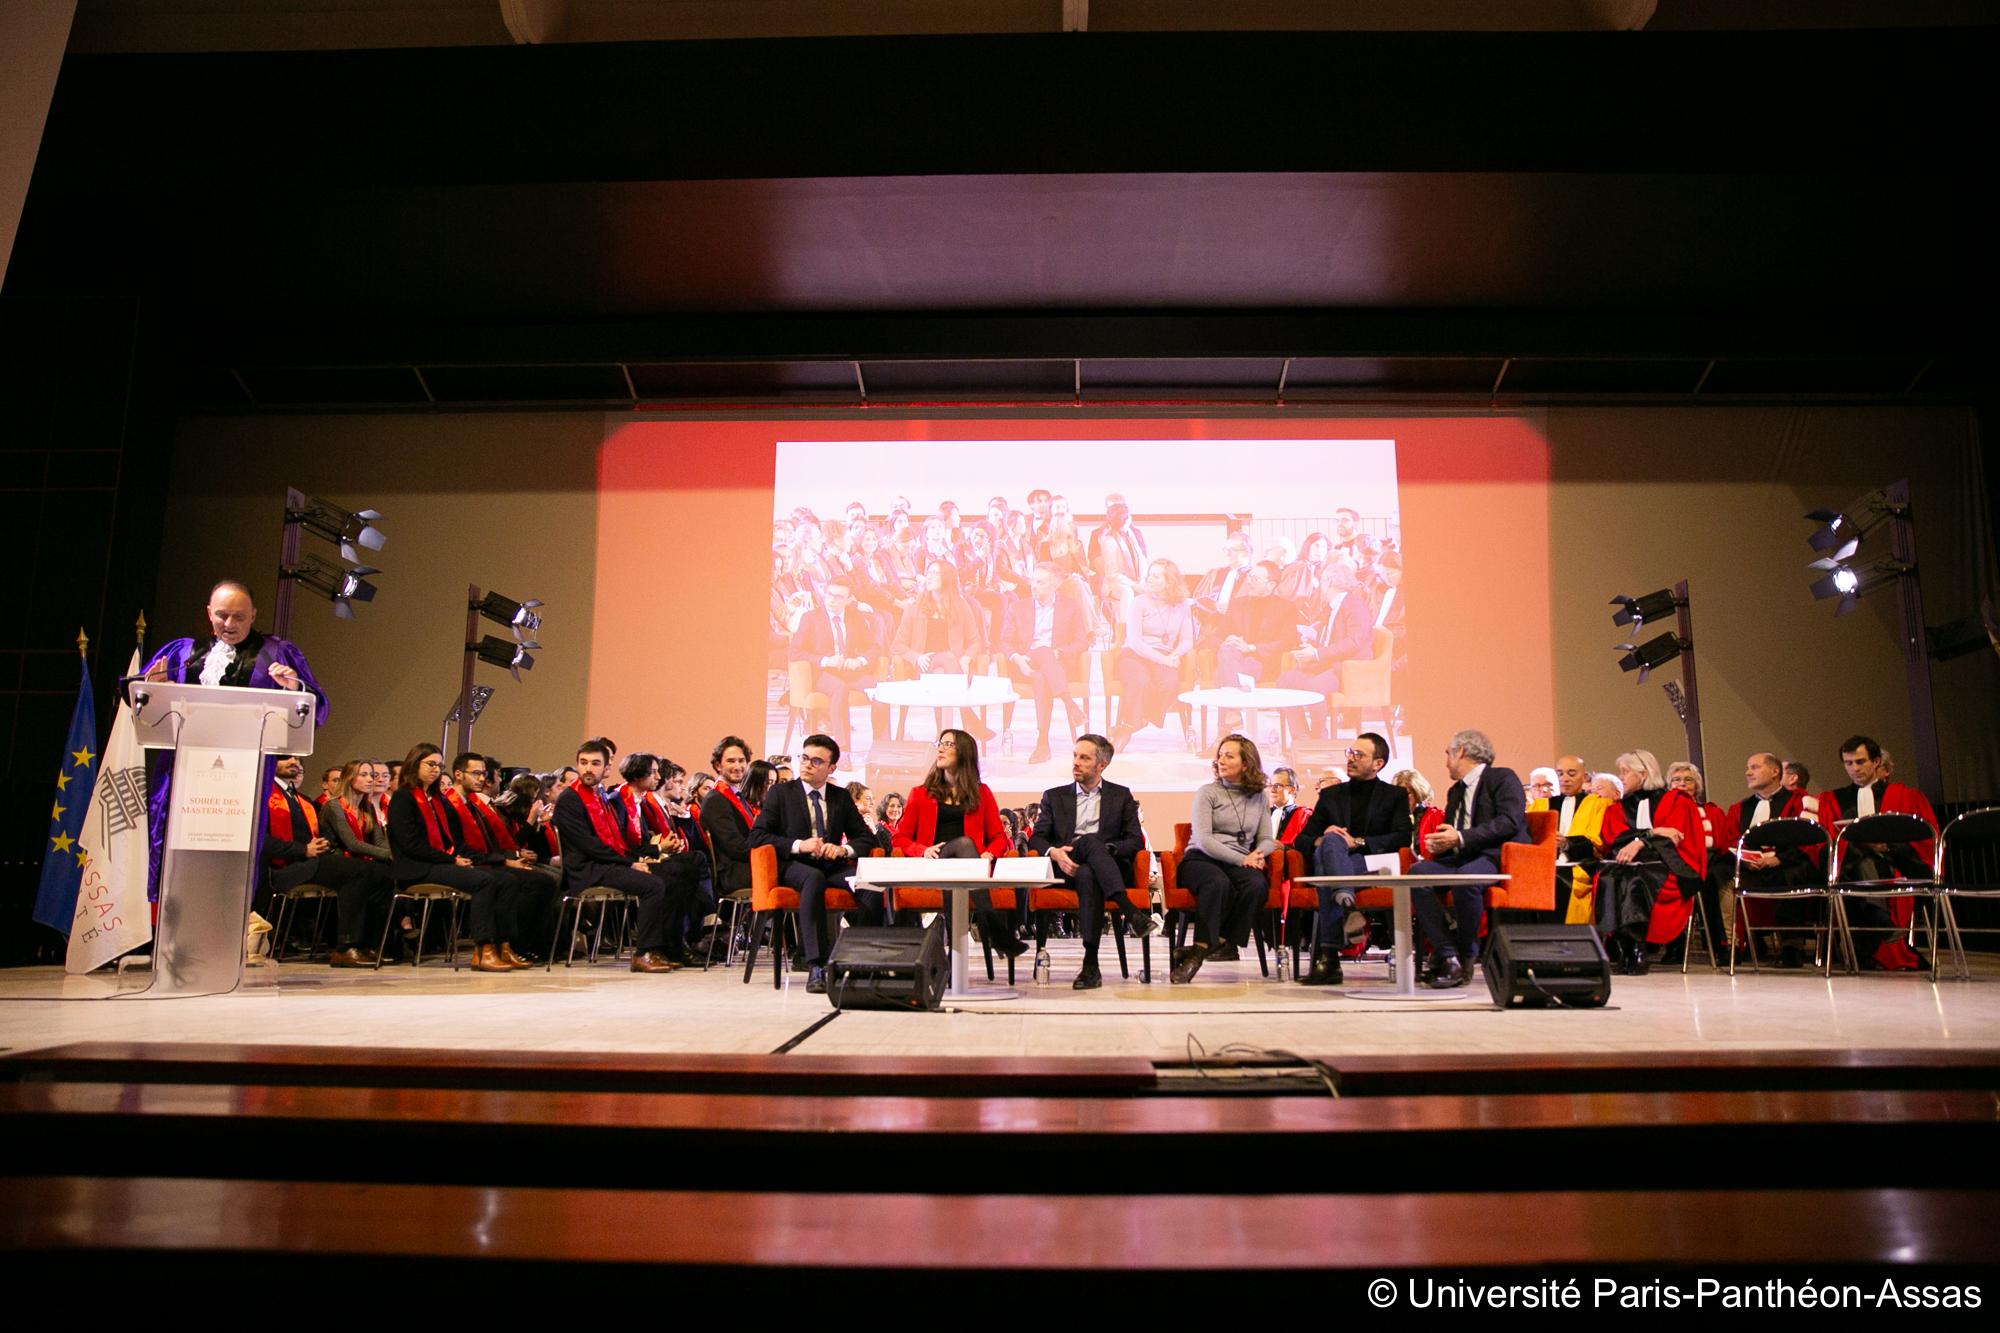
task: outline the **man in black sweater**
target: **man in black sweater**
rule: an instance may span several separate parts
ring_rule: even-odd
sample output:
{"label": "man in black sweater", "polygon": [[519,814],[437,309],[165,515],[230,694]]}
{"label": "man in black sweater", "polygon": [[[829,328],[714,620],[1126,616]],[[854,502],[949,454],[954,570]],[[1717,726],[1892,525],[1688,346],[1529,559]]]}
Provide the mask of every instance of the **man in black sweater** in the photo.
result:
{"label": "man in black sweater", "polygon": [[670,885],[652,872],[654,861],[629,849],[617,813],[606,802],[600,788],[610,757],[601,742],[591,741],[578,748],[576,784],[559,792],[552,816],[558,832],[566,888],[605,886],[630,894],[639,901],[633,972],[668,973],[688,962],[681,940],[668,938],[667,921],[679,919],[686,905],[687,887],[683,881]]}
{"label": "man in black sweater", "polygon": [[[1318,875],[1348,875],[1366,873],[1365,857],[1398,851],[1411,845],[1413,832],[1406,789],[1381,781],[1379,776],[1391,755],[1388,740],[1377,733],[1362,733],[1346,754],[1347,781],[1324,788],[1292,843]],[[1312,970],[1299,981],[1310,986],[1343,984],[1340,952],[1350,928],[1358,935],[1367,927],[1354,907],[1355,895],[1351,889],[1321,888],[1318,893],[1316,951]]]}

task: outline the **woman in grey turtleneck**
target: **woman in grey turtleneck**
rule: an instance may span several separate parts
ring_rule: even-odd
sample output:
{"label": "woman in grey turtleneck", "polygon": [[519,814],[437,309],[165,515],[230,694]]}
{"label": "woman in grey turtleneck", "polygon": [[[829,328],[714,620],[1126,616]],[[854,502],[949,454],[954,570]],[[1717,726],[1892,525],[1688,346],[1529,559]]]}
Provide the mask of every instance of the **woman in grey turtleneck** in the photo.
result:
{"label": "woman in grey turtleneck", "polygon": [[1257,744],[1241,734],[1230,734],[1218,744],[1215,759],[1216,781],[1198,789],[1192,801],[1190,845],[1178,868],[1177,884],[1197,899],[1196,943],[1174,952],[1171,981],[1180,985],[1192,980],[1209,954],[1226,942],[1240,947],[1247,942],[1253,915],[1267,898],[1266,856],[1278,852],[1281,845],[1270,835],[1264,776]]}

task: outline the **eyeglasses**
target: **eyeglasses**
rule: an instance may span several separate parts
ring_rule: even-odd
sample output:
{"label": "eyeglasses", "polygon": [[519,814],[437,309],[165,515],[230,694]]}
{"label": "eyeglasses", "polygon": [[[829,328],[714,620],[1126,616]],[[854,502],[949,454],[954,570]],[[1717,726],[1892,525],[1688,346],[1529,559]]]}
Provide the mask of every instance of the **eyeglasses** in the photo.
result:
{"label": "eyeglasses", "polygon": [[1360,758],[1366,760],[1372,761],[1376,758],[1373,752],[1350,748],[1345,752],[1348,758]]}
{"label": "eyeglasses", "polygon": [[833,761],[824,757],[808,755],[801,755],[799,762],[801,767],[810,767],[814,768],[831,765]]}

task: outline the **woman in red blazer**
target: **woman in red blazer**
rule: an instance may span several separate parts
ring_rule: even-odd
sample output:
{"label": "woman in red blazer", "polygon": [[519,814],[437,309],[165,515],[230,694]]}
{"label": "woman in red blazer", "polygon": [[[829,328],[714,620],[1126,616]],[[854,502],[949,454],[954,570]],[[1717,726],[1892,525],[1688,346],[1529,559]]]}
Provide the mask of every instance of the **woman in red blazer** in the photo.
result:
{"label": "woman in red blazer", "polygon": [[[949,729],[940,734],[933,768],[909,795],[902,817],[893,831],[894,854],[910,857],[979,857],[990,860],[1012,848],[995,796],[979,779],[977,742],[963,730]],[[969,895],[982,938],[1010,957],[1019,956],[1027,948],[1005,917],[992,908],[990,891],[976,889]]]}

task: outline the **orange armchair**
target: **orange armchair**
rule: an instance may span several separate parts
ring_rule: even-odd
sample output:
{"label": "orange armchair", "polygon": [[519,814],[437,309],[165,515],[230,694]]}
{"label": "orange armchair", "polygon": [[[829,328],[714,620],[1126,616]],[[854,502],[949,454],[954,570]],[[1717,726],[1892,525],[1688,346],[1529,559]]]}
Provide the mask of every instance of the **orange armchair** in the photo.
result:
{"label": "orange armchair", "polygon": [[[1080,898],[1074,890],[1060,887],[1039,887],[1027,890],[1028,908],[1036,916],[1036,941],[1038,950],[1045,948],[1047,935],[1047,913],[1057,911],[1080,911]],[[1132,882],[1122,888],[1128,904],[1142,912],[1150,911],[1149,889],[1152,855],[1149,850],[1142,848],[1134,856]],[[1121,930],[1113,932],[1120,962],[1121,976],[1130,978],[1124,934]],[[1150,984],[1150,936],[1141,940],[1143,953],[1142,981]]]}
{"label": "orange armchair", "polygon": [[1501,849],[1500,870],[1511,877],[1508,882],[1492,886],[1486,892],[1486,907],[1553,911],[1555,906],[1558,813],[1551,811],[1534,811],[1527,814],[1530,843],[1507,843]]}
{"label": "orange armchair", "polygon": [[[785,961],[788,950],[785,933],[790,917],[800,909],[800,899],[797,890],[787,887],[778,878],[777,849],[768,845],[751,848],[751,905],[754,915],[750,926],[744,980],[747,985],[754,973],[763,928],[767,922],[774,922],[772,953],[774,989],[782,986]],[[825,898],[827,912],[851,910],[857,904],[848,890],[828,887]]]}
{"label": "orange armchair", "polygon": [[[1172,938],[1174,948],[1184,943],[1187,927],[1199,906],[1194,894],[1179,887],[1177,882],[1178,866],[1185,857],[1191,837],[1191,823],[1176,823],[1175,828],[1175,846],[1173,851],[1160,853],[1163,888],[1163,905],[1169,922],[1178,920]],[[1266,870],[1268,887],[1266,906],[1282,901],[1283,883],[1293,875],[1302,873],[1303,860],[1294,853],[1267,857]],[[1263,929],[1260,925],[1253,932],[1261,969],[1268,975],[1265,962]],[[1293,889],[1295,896],[1302,886]]]}

